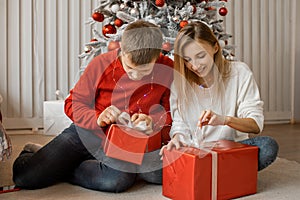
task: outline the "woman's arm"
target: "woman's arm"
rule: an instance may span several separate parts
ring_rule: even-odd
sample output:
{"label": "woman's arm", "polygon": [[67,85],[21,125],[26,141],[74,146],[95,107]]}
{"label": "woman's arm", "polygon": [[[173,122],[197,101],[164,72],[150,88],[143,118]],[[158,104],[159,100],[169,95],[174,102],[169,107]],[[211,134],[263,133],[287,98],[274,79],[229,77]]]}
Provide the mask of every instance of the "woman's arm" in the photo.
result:
{"label": "woman's arm", "polygon": [[254,119],[250,118],[240,118],[228,116],[226,116],[225,119],[225,125],[226,125],[236,130],[247,133],[251,133],[258,134],[260,133],[260,129]]}

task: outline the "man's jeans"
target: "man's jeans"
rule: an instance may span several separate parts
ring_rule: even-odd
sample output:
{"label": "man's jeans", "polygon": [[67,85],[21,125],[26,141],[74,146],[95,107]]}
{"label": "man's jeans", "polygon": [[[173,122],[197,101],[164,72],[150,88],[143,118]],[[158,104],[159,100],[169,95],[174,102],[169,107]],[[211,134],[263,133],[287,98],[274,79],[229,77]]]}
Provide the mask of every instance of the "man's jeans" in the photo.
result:
{"label": "man's jeans", "polygon": [[[158,154],[159,150],[155,152],[156,158],[149,162],[154,163],[153,170],[149,169],[140,170],[136,165],[128,163],[126,167],[126,162],[116,161],[105,156],[101,147],[102,139],[89,131],[79,128],[73,124],[67,128],[60,134],[37,152],[34,153],[23,151],[15,161],[13,167],[13,179],[16,185],[22,188],[33,189],[43,188],[59,182],[65,181],[87,188],[95,190],[114,192],[121,192],[127,189],[133,185],[137,176],[149,182],[157,184],[161,184],[162,176],[162,170],[160,158]],[[117,165],[121,165],[119,169]]]}

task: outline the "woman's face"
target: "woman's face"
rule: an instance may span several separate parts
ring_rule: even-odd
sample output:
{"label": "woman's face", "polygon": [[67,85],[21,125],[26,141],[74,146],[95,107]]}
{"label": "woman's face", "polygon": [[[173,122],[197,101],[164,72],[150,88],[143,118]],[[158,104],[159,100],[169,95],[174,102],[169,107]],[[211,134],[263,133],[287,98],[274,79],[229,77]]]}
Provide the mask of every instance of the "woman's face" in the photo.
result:
{"label": "woman's face", "polygon": [[212,71],[212,68],[214,64],[214,54],[218,51],[218,47],[217,44],[214,46],[212,46],[207,43],[202,43],[194,41],[185,45],[183,51],[183,58],[185,61],[185,66],[199,76],[199,77],[204,78],[211,75]]}

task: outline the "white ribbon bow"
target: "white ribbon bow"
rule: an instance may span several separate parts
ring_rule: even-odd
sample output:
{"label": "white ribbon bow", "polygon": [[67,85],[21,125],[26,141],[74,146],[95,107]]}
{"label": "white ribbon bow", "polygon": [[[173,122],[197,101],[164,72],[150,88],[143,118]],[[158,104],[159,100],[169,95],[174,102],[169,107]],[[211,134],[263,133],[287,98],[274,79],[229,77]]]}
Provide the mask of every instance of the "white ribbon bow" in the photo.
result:
{"label": "white ribbon bow", "polygon": [[119,123],[133,129],[143,132],[148,135],[148,134],[152,133],[152,130],[148,128],[147,123],[146,125],[146,121],[141,121],[137,124],[136,125],[132,124],[130,117],[130,116],[127,112],[123,112],[118,116],[117,121],[117,123]]}

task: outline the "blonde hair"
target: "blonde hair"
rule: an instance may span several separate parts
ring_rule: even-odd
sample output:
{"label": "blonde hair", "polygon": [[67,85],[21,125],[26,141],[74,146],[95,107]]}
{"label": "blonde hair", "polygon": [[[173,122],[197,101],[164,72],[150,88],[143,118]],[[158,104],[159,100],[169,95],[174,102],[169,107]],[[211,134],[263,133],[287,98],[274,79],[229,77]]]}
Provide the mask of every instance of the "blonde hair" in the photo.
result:
{"label": "blonde hair", "polygon": [[[197,41],[196,42],[209,45],[213,47],[217,44],[218,49],[214,56],[214,70],[217,74],[214,81],[216,83],[223,83],[229,75],[230,71],[230,62],[223,57],[221,48],[217,38],[209,27],[205,24],[203,22],[197,21],[188,24],[181,29],[178,34],[175,41],[174,48],[174,67],[176,75],[174,75],[174,84],[178,91],[179,95],[182,99],[177,101],[181,105],[189,103],[198,103],[196,102],[190,102],[192,101],[190,97],[194,95],[191,89],[196,85],[200,85],[205,84],[205,80],[197,75],[192,71],[186,67],[184,58],[183,57],[183,50],[187,44]],[[220,88],[218,88],[216,92],[221,92]]]}
{"label": "blonde hair", "polygon": [[216,44],[218,47],[218,51],[214,55],[214,62],[217,67],[219,72],[223,79],[227,77],[230,71],[230,67],[229,62],[224,58],[222,54],[222,50],[218,41],[214,34],[208,26],[202,22],[196,21],[198,22],[193,22],[188,24],[182,28],[179,32],[177,37],[175,41],[174,50],[175,51],[174,58],[174,68],[181,74],[191,83],[193,82],[199,85],[203,83],[202,77],[199,77],[190,70],[185,66],[183,56],[182,58],[183,53],[182,53],[185,46],[191,42],[196,41],[200,43],[205,43],[214,47]]}
{"label": "blonde hair", "polygon": [[157,59],[159,57],[161,50],[163,39],[162,33],[159,27],[149,22],[141,20],[138,20],[128,25],[125,30],[122,36],[121,47],[121,51],[126,54],[130,54],[132,62],[138,65],[150,63],[153,59]]}

